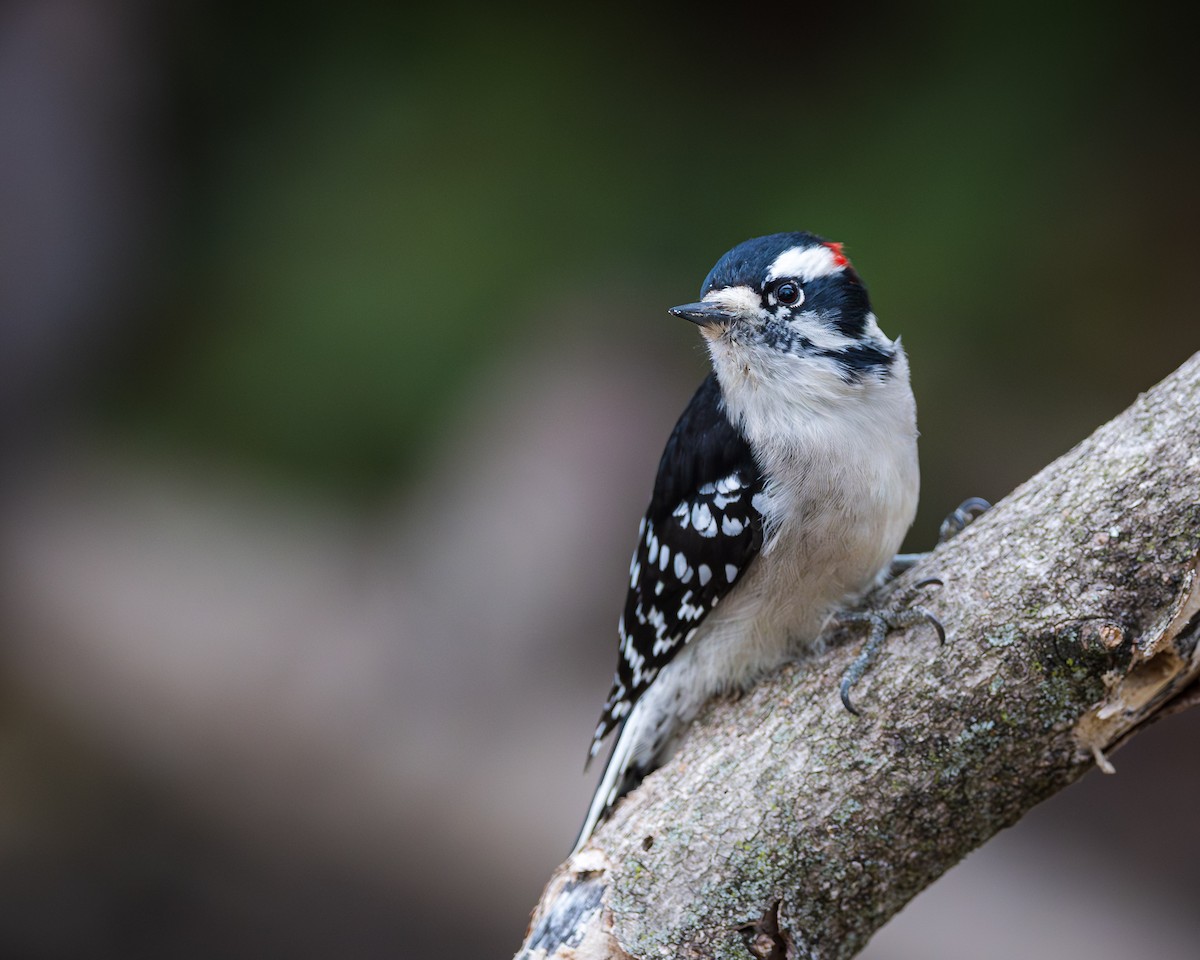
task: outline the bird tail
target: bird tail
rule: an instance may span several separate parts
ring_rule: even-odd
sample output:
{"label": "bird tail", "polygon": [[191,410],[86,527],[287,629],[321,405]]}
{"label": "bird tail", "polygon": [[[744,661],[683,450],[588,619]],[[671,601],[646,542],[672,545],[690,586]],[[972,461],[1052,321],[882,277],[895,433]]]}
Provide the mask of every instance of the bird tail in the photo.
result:
{"label": "bird tail", "polygon": [[641,711],[638,704],[621,727],[614,746],[592,799],[590,806],[571,853],[573,857],[588,840],[597,826],[608,814],[617,801],[636,786],[643,776],[634,753],[640,741]]}

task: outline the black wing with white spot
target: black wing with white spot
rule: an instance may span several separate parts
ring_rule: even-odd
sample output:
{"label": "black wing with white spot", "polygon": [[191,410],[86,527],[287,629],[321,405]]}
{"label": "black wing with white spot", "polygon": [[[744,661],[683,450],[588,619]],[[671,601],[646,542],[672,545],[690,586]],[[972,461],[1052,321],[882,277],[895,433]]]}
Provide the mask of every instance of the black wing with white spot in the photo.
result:
{"label": "black wing with white spot", "polygon": [[605,736],[623,720],[660,671],[692,637],[700,623],[737,582],[761,548],[763,523],[758,501],[764,484],[748,443],[726,418],[716,377],[710,373],[676,424],[660,461],[653,497],[640,529],[638,545],[630,567],[630,589],[619,626],[620,652],[614,683],[593,738],[589,756],[596,755]]}

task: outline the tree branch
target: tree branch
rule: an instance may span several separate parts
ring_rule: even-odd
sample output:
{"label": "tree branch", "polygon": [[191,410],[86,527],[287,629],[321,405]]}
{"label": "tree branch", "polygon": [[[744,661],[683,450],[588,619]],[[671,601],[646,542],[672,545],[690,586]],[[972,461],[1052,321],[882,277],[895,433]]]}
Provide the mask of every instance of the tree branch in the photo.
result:
{"label": "tree branch", "polygon": [[532,918],[522,957],[851,957],[898,908],[978,845],[1095,764],[1110,770],[1106,754],[1165,710],[1196,703],[1200,670],[1200,358],[1199,353],[1126,411],[1022,486],[978,521],[873,598],[875,604],[902,597],[919,579],[938,576],[946,586],[921,600],[941,619],[950,637],[945,647],[920,626],[895,636],[855,691],[858,719],[840,706],[837,684],[858,648],[858,637],[832,637],[829,652],[768,678],[740,700],[713,703],[692,729],[675,757],[624,800],[587,847],[557,870]]}

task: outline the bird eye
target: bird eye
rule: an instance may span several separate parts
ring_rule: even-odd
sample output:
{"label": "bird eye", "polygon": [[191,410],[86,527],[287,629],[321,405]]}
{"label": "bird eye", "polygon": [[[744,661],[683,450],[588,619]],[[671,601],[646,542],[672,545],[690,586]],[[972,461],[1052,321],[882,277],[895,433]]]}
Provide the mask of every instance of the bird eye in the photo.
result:
{"label": "bird eye", "polygon": [[776,297],[779,303],[789,306],[794,305],[801,300],[802,294],[799,284],[789,280],[780,284],[776,290]]}

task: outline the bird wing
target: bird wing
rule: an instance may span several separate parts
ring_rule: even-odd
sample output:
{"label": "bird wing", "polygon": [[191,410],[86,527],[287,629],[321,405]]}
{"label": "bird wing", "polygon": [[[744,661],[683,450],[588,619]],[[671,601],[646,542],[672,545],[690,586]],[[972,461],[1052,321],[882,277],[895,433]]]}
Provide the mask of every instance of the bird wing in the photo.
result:
{"label": "bird wing", "polygon": [[763,488],[761,473],[747,441],[726,417],[716,376],[711,373],[699,388],[673,430],[661,457],[652,500],[640,527],[638,543],[630,567],[630,587],[619,626],[620,650],[613,686],[606,701],[588,755],[594,757],[607,734],[621,723],[660,671],[693,636],[703,620],[740,579],[763,545],[763,519],[757,503]]}

